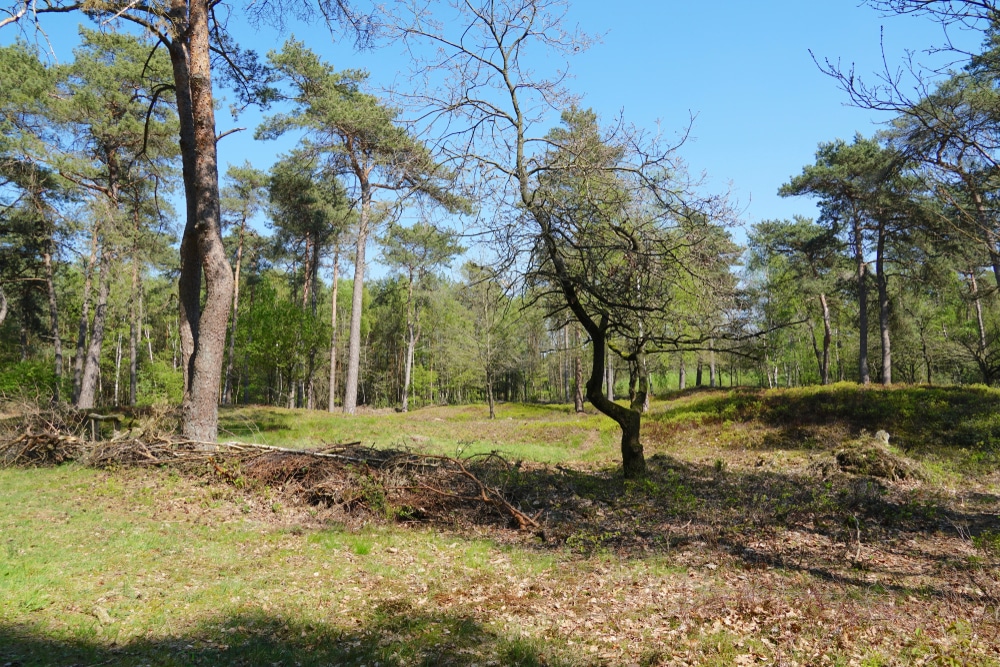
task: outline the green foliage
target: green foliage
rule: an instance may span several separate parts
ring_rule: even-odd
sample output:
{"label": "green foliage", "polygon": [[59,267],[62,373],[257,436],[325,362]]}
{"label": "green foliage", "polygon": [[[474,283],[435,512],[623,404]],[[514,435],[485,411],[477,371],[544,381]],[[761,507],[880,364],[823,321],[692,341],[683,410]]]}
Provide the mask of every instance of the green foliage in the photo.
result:
{"label": "green foliage", "polygon": [[166,405],[175,406],[180,404],[183,396],[183,375],[181,369],[174,369],[170,363],[162,360],[156,360],[142,364],[139,371],[138,384],[138,405]]}
{"label": "green foliage", "polygon": [[43,399],[49,395],[55,379],[54,369],[49,359],[24,361],[0,367],[0,397],[26,399]]}

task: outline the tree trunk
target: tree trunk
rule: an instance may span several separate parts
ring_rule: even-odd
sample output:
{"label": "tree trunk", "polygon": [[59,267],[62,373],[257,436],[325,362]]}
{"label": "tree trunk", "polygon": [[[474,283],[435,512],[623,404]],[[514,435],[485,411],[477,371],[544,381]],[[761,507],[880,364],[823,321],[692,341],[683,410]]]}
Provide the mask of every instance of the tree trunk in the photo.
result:
{"label": "tree trunk", "polygon": [[[137,403],[137,368],[139,348],[139,342],[141,323],[140,317],[141,311],[140,302],[139,259],[137,246],[133,244],[131,298],[131,307],[129,317],[129,406],[135,407]],[[138,236],[138,216],[136,211],[136,227],[134,231]]]}
{"label": "tree trunk", "polygon": [[[179,290],[180,331],[185,387],[182,408],[182,431],[184,436],[195,441],[212,442],[217,438],[219,389],[234,279],[221,239],[218,172],[209,42],[209,2],[205,0],[172,0],[170,12],[179,18],[186,15],[185,30],[174,37],[168,47],[173,69],[179,122],[180,148],[186,200],[187,219],[181,243]],[[205,277],[206,293],[204,310],[200,306],[202,273]]]}
{"label": "tree trunk", "polygon": [[884,255],[886,235],[884,225],[880,224],[878,230],[876,261],[876,279],[879,302],[879,320],[882,354],[882,364],[881,381],[884,386],[890,386],[892,382],[892,367],[889,322],[889,299],[887,285],[887,278],[884,267]]}
{"label": "tree trunk", "polygon": [[607,400],[613,402],[615,399],[614,387],[615,383],[615,375],[614,368],[610,354],[611,354],[609,350],[607,353],[607,368],[606,372],[607,392]]}
{"label": "tree trunk", "polygon": [[81,314],[78,326],[76,349],[73,364],[73,390],[72,400],[75,405],[79,398],[86,348],[87,333],[90,323],[89,319],[90,297],[94,269],[96,264],[99,234],[99,225],[95,222],[92,230],[90,250],[86,269],[82,295]]}
{"label": "tree trunk", "polygon": [[0,326],[2,326],[7,316],[8,312],[8,301],[1,285],[0,286]]}
{"label": "tree trunk", "polygon": [[489,410],[489,419],[493,420],[496,418],[495,407],[495,402],[493,388],[493,379],[490,373],[487,371],[486,378],[486,391]]}
{"label": "tree trunk", "polygon": [[367,240],[371,202],[371,189],[367,178],[361,178],[361,208],[357,242],[351,316],[348,346],[348,364],[345,383],[344,413],[354,414],[357,404],[360,364],[361,336],[361,324],[363,301],[363,284],[365,268],[365,253]]}
{"label": "tree trunk", "polygon": [[828,385],[830,381],[830,352],[832,337],[830,311],[827,299],[825,293],[820,293],[819,297],[821,304],[823,316],[824,331],[823,346],[823,355],[821,369],[821,384]]}
{"label": "tree trunk", "polygon": [[696,380],[695,387],[701,387],[703,383],[703,361],[699,355],[697,360],[696,371]]}
{"label": "tree trunk", "polygon": [[401,408],[404,413],[408,412],[408,404],[409,392],[416,339],[414,316],[413,296],[414,278],[413,272],[411,269],[408,274],[406,312],[406,328],[407,332],[406,345],[407,345],[404,363],[404,378],[402,390],[402,404]]}
{"label": "tree trunk", "polygon": [[678,387],[680,391],[686,389],[686,365],[683,353],[679,355],[679,383]]}
{"label": "tree trunk", "polygon": [[246,220],[242,219],[238,232],[234,271],[234,281],[231,311],[232,315],[229,333],[229,344],[225,376],[225,384],[223,394],[223,404],[228,405],[232,404],[233,381],[235,346],[235,338],[237,330],[241,271],[243,249],[245,241]]}
{"label": "tree trunk", "polygon": [[52,249],[54,245],[50,238],[48,246],[43,254],[43,259],[45,271],[45,279],[47,288],[50,319],[50,331],[53,342],[55,381],[53,387],[52,403],[58,403],[60,399],[60,394],[63,365],[62,345],[58,322],[58,304],[56,298],[52,260]]}
{"label": "tree trunk", "polygon": [[574,325],[574,340],[575,344],[574,357],[574,407],[576,413],[584,413],[583,379],[583,371],[582,360],[580,354],[580,337],[579,330]]}
{"label": "tree trunk", "polygon": [[100,360],[105,330],[108,297],[110,288],[110,260],[102,253],[98,278],[98,295],[84,367],[79,396],[75,407],[81,410],[90,409],[95,406],[98,378],[100,371]]}
{"label": "tree trunk", "polygon": [[339,243],[334,247],[333,266],[331,306],[331,338],[330,351],[329,382],[328,412],[334,412],[335,408],[336,386],[337,329],[337,306],[339,271]]}
{"label": "tree trunk", "polygon": [[717,371],[714,347],[714,341],[710,341],[709,360],[709,386],[714,389],[717,385]]}
{"label": "tree trunk", "polygon": [[864,259],[863,240],[860,223],[855,216],[853,231],[853,241],[855,252],[857,287],[859,314],[859,382],[864,385],[870,384],[870,378],[868,366],[868,331],[867,298],[866,263]]}

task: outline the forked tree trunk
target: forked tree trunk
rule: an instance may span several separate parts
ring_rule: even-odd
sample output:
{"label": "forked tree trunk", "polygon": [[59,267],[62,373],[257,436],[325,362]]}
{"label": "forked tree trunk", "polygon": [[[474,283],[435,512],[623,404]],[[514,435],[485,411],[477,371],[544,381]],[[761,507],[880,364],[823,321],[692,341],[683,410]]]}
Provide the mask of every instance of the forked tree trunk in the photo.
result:
{"label": "forked tree trunk", "polygon": [[110,287],[110,260],[102,253],[98,278],[98,296],[94,311],[94,315],[81,383],[80,394],[76,404],[77,409],[90,409],[95,406],[98,380],[100,371],[100,360],[106,323],[107,305]]}
{"label": "forked tree trunk", "polygon": [[89,326],[90,293],[92,288],[93,274],[97,259],[99,231],[98,225],[95,221],[92,231],[90,250],[86,269],[82,295],[81,314],[78,325],[76,348],[73,363],[73,388],[72,400],[75,405],[79,399],[86,349],[87,333]]}
{"label": "forked tree trunk", "polygon": [[[179,282],[180,332],[185,391],[182,406],[182,430],[185,437],[196,441],[213,442],[217,436],[218,418],[217,408],[226,333],[234,279],[221,239],[217,156],[209,45],[209,4],[207,0],[171,0],[170,12],[178,19],[186,17],[184,32],[176,35],[168,46],[174,77],[178,113],[182,167],[187,207],[187,219],[181,243],[181,268]],[[201,306],[201,275],[205,277],[206,296],[203,310]]]}

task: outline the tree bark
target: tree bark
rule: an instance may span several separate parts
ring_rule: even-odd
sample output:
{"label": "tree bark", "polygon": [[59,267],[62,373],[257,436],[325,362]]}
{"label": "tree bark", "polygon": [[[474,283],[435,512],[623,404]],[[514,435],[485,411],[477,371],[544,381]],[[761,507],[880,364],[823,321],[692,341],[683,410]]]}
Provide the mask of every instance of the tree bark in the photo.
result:
{"label": "tree bark", "polygon": [[853,225],[853,242],[855,253],[857,287],[859,314],[859,382],[864,385],[870,384],[870,376],[868,366],[868,326],[867,303],[867,266],[864,258],[863,239],[860,221],[855,217]]}
{"label": "tree bark", "polygon": [[50,329],[53,342],[55,379],[52,399],[53,403],[59,403],[63,366],[63,360],[62,345],[58,321],[58,306],[54,284],[54,275],[52,263],[52,250],[55,244],[50,240],[43,254],[50,318]]}
{"label": "tree bark", "polygon": [[[187,220],[181,243],[181,268],[179,282],[180,328],[185,391],[182,406],[182,433],[189,439],[205,442],[214,441],[217,436],[218,414],[217,408],[227,324],[233,289],[234,277],[223,247],[221,235],[217,156],[209,45],[209,4],[207,0],[172,0],[170,14],[175,26],[184,26],[168,46],[173,68],[180,132],[180,147],[187,208]],[[200,308],[201,279],[204,273],[206,289],[205,307]]]}
{"label": "tree bark", "polygon": [[686,366],[684,356],[682,352],[679,356],[679,381],[678,387],[680,391],[686,389]]}
{"label": "tree bark", "polygon": [[246,221],[244,217],[240,223],[237,238],[237,246],[235,259],[233,293],[231,310],[232,314],[229,333],[229,344],[225,376],[225,385],[223,393],[223,403],[231,406],[233,399],[233,381],[235,346],[235,338],[237,330],[242,258],[245,239]]}
{"label": "tree bark", "polygon": [[574,407],[576,413],[584,413],[583,379],[583,373],[582,360],[580,354],[580,336],[578,328],[573,326],[575,347],[574,354]]}
{"label": "tree bark", "polygon": [[86,349],[87,333],[90,324],[89,313],[93,274],[97,259],[99,232],[99,225],[95,222],[92,231],[90,249],[85,275],[82,297],[81,314],[78,326],[76,349],[73,362],[73,389],[72,400],[75,405],[79,398]]}
{"label": "tree bark", "polygon": [[882,364],[881,381],[884,386],[890,386],[892,382],[892,370],[891,347],[889,324],[889,311],[890,307],[884,263],[886,232],[884,225],[880,223],[878,229],[876,260],[876,279],[879,302],[879,320],[882,354]]}
{"label": "tree bark", "polygon": [[8,312],[8,301],[6,296],[3,290],[2,285],[0,285],[0,326],[2,326],[7,316]]}
{"label": "tree bark", "polygon": [[709,360],[709,384],[710,388],[715,388],[718,382],[717,377],[717,368],[714,347],[714,342],[710,341]]}
{"label": "tree bark", "polygon": [[328,412],[335,412],[336,382],[337,333],[337,309],[339,270],[339,244],[334,246],[333,265],[331,307],[331,338],[330,351],[329,380]]}
{"label": "tree bark", "polygon": [[823,385],[828,385],[830,381],[830,351],[832,339],[832,333],[830,311],[826,295],[822,291],[819,295],[822,309],[824,329],[823,348],[823,354],[821,370],[821,381]]}
{"label": "tree bark", "polygon": [[95,407],[98,378],[100,371],[100,360],[106,323],[107,305],[110,287],[110,260],[102,253],[99,270],[98,281],[98,295],[94,311],[94,315],[81,383],[80,394],[76,404],[77,409],[83,410]]}
{"label": "tree bark", "polygon": [[416,338],[413,307],[413,282],[414,278],[412,270],[408,275],[407,294],[407,314],[406,318],[407,336],[407,345],[406,356],[404,364],[404,377],[402,401],[402,412],[408,412],[408,400]]}
{"label": "tree bark", "polygon": [[361,324],[363,301],[363,284],[365,268],[365,252],[369,229],[369,221],[372,193],[367,177],[359,178],[361,187],[361,207],[357,241],[351,315],[348,346],[348,364],[345,382],[345,394],[343,411],[348,414],[354,414],[357,404],[360,364],[361,332]]}

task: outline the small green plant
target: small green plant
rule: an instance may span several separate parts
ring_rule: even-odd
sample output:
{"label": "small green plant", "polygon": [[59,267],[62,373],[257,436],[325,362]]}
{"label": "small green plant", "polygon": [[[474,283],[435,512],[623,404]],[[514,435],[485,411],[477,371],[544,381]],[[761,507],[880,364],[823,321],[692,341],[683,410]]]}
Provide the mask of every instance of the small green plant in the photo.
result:
{"label": "small green plant", "polygon": [[1000,556],[1000,532],[988,530],[972,538],[973,543],[977,548],[991,556]]}

